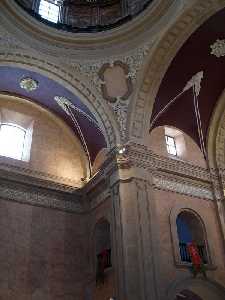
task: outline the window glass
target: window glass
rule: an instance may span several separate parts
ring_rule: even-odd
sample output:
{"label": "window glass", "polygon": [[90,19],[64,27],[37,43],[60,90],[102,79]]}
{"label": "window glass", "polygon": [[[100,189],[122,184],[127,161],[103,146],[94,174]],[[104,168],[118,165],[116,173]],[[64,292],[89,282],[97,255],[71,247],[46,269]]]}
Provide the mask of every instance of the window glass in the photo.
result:
{"label": "window glass", "polygon": [[59,14],[59,6],[53,3],[51,3],[45,0],[41,0],[40,3],[39,9],[39,13],[41,16],[41,17],[50,21],[56,23],[58,22]]}
{"label": "window glass", "polygon": [[177,156],[177,152],[176,145],[174,137],[173,137],[166,135],[165,136],[166,144],[167,148],[167,152],[172,155]]}
{"label": "window glass", "polygon": [[25,137],[26,133],[25,129],[22,128],[13,124],[1,124],[0,127],[0,155],[16,159],[21,160],[23,155]]}

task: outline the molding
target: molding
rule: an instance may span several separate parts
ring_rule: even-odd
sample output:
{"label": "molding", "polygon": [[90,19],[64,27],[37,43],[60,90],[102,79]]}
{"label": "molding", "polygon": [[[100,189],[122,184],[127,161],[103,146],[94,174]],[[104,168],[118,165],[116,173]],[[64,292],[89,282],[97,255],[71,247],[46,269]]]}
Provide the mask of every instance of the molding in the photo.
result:
{"label": "molding", "polygon": [[140,14],[131,21],[119,27],[108,31],[96,33],[77,33],[77,34],[55,29],[45,25],[28,14],[12,0],[2,0],[0,3],[0,13],[2,22],[9,32],[19,37],[19,40],[40,52],[49,54],[58,57],[73,57],[79,59],[83,59],[85,53],[86,58],[109,56],[113,53],[120,53],[136,47],[150,36],[156,36],[169,20],[175,17],[178,11],[182,10],[183,5],[174,0],[156,0]]}
{"label": "molding", "polygon": [[176,175],[176,174],[182,177],[196,180],[202,182],[211,183],[211,176],[208,170],[199,166],[193,165],[188,162],[178,160],[163,156],[160,156],[154,153],[145,146],[130,142],[126,145],[127,153],[131,161],[131,165],[138,167],[143,168],[147,170],[154,170],[166,172],[166,173]]}
{"label": "molding", "polygon": [[156,189],[164,190],[165,191],[169,191],[193,197],[202,198],[200,199],[214,200],[213,192],[211,187],[206,185],[202,185],[185,180],[181,178],[176,177],[172,177],[165,175],[159,174],[158,176],[154,174],[153,177],[153,187]]}
{"label": "molding", "polygon": [[48,208],[57,209],[64,211],[78,213],[83,213],[84,210],[81,204],[81,198],[79,193],[69,193],[61,192],[39,187],[38,186],[30,185],[29,180],[25,183],[20,183],[10,180],[0,178],[0,199],[5,200],[14,201],[19,203],[31,205],[44,207]]}
{"label": "molding", "polygon": [[6,51],[0,49],[0,65],[5,66],[10,66],[23,68],[42,73],[43,75],[47,76],[52,79],[65,86],[81,99],[87,107],[91,110],[98,120],[100,126],[105,134],[106,141],[110,149],[115,146],[118,141],[119,144],[120,138],[120,131],[113,115],[109,107],[102,101],[102,97],[97,92],[93,92],[91,88],[83,81],[81,77],[74,72],[67,66],[63,66],[63,67],[52,61],[47,60],[47,58],[40,57],[39,55],[25,51],[11,50]]}
{"label": "molding", "polygon": [[[10,180],[14,180],[20,182],[32,184],[42,187],[70,192],[80,188],[82,183],[73,180],[68,178],[58,176],[24,167],[25,163],[20,161],[16,161],[1,156],[0,161],[0,178],[9,178]],[[3,162],[5,161],[10,161],[10,163]]]}
{"label": "molding", "polygon": [[[78,189],[71,186],[54,182],[55,178],[44,174],[46,177],[41,177],[44,175],[20,167],[3,164],[0,167],[0,198],[24,203],[75,212],[86,212],[95,208],[105,201],[110,198],[111,188],[121,182],[128,182],[135,180],[144,184],[148,184],[155,189],[170,191],[189,196],[210,200],[214,200],[214,196],[215,192],[212,186],[212,180],[218,180],[215,174],[211,176],[206,169],[183,162],[160,156],[154,154],[143,146],[135,144],[126,145],[126,150],[123,155],[119,155],[117,149],[112,150],[99,172],[85,184],[84,188]],[[120,172],[124,169],[133,169],[125,179],[120,178]],[[144,169],[146,176],[142,177]],[[137,170],[141,170],[141,173]]]}
{"label": "molding", "polygon": [[[110,184],[118,182],[128,181],[132,180],[134,173],[136,178],[138,178],[138,169],[145,170],[145,174],[152,177],[150,185],[154,188],[174,192],[185,195],[209,200],[213,200],[220,196],[219,190],[215,190],[213,183],[217,178],[216,172],[213,168],[210,172],[207,169],[185,162],[166,157],[160,156],[155,154],[144,146],[132,143],[125,145],[126,150],[124,154],[118,156],[117,149],[113,149],[97,174],[88,183],[84,189],[87,191],[91,190],[96,185],[116,172],[119,173],[114,178]],[[128,177],[124,179],[120,178],[120,170],[133,169],[133,171],[128,173]]]}

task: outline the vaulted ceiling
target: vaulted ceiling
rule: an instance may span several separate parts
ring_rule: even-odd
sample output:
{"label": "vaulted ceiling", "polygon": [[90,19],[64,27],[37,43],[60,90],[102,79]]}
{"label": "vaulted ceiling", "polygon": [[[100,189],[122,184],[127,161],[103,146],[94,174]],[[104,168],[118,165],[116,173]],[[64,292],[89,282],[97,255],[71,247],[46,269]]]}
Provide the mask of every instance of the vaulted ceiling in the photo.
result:
{"label": "vaulted ceiling", "polygon": [[[210,18],[194,32],[180,49],[171,63],[161,83],[154,105],[151,121],[155,120],[153,128],[162,125],[168,125],[177,127],[193,138],[197,144],[200,144],[197,127],[193,102],[193,90],[189,89],[185,91],[163,112],[161,112],[171,100],[181,93],[188,82],[193,76],[199,72],[203,71],[203,77],[201,81],[201,86],[198,98],[200,116],[202,123],[202,129],[205,142],[206,142],[210,119],[218,99],[223,91],[225,86],[225,75],[224,77],[225,63],[225,44],[221,44],[220,52],[215,41],[225,39],[225,28],[224,24],[225,16],[225,8]],[[214,45],[214,52],[212,49],[211,45]]]}
{"label": "vaulted ceiling", "polygon": [[[65,97],[78,109],[71,109],[81,129],[83,135],[87,144],[92,163],[99,151],[106,146],[106,144],[104,136],[97,124],[97,120],[87,107],[79,98],[66,88],[53,80],[38,73],[19,68],[2,66],[0,68],[0,93],[4,93],[16,95],[34,102],[48,109],[57,115],[67,123],[78,137],[80,140],[80,136],[71,118],[61,106],[54,100],[54,96]],[[31,78],[38,83],[37,89],[32,91],[28,91],[20,87],[20,81],[24,78]]]}

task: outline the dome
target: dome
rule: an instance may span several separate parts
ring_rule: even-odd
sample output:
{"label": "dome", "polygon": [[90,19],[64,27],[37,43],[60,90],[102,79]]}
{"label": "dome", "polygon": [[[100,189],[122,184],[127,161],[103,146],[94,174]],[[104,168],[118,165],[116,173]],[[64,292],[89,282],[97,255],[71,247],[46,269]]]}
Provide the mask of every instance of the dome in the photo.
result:
{"label": "dome", "polygon": [[133,0],[131,1],[123,0],[53,0],[14,0],[31,15],[40,21],[54,28],[75,33],[78,32],[84,33],[99,32],[109,30],[119,26],[131,20],[139,14],[153,2],[153,0]]}

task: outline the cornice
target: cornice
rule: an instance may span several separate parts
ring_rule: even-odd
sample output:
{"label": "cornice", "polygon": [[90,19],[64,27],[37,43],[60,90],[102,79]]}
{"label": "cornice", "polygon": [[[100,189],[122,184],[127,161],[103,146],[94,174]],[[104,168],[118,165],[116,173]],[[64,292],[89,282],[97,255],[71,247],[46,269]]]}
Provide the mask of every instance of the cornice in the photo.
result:
{"label": "cornice", "polygon": [[76,190],[81,187],[81,183],[71,180],[71,179],[58,176],[44,172],[34,170],[24,166],[18,165],[11,163],[1,162],[6,160],[1,158],[0,161],[0,178],[9,178],[10,180],[14,180],[18,182],[31,184],[42,187],[61,191],[66,192],[72,192]]}
{"label": "cornice", "polygon": [[[170,19],[175,17],[173,13],[177,14],[181,4],[174,0],[155,0],[145,11],[128,23],[112,30],[105,32],[90,34],[76,34],[62,31],[47,27],[29,15],[24,11],[12,0],[2,0],[0,4],[0,10],[1,22],[7,30],[17,37],[27,46],[36,50],[52,56],[63,57],[73,57],[77,59],[83,59],[85,54],[85,58],[93,58],[117,54],[135,48],[142,43],[157,34],[163,29]],[[166,21],[163,24],[162,20]]]}
{"label": "cornice", "polygon": [[209,200],[214,200],[214,197],[212,188],[210,184],[202,183],[204,182],[199,182],[188,179],[188,180],[184,178],[177,176],[172,176],[167,173],[158,172],[153,174],[153,188],[156,189],[173,192],[180,194],[198,198]]}
{"label": "cornice", "polygon": [[56,190],[49,188],[40,187],[38,182],[30,181],[30,179],[27,175],[26,182],[20,182],[19,174],[16,182],[13,178],[3,178],[0,175],[0,199],[3,200],[12,201],[16,202],[35,206],[39,206],[54,209],[58,209],[64,211],[78,213],[84,213],[85,211],[81,202],[81,195],[77,192],[70,193],[62,191]]}
{"label": "cornice", "polygon": [[[107,159],[97,174],[81,189],[74,189],[74,187],[54,182],[50,177],[45,179],[40,176],[36,176],[31,172],[25,172],[20,168],[7,165],[0,165],[0,199],[14,201],[31,205],[40,206],[78,213],[86,213],[96,208],[104,202],[111,198],[111,190],[114,186],[135,180],[146,182],[154,189],[168,191],[188,196],[209,200],[214,200],[214,195],[217,191],[216,200],[219,196],[219,190],[213,190],[213,180],[217,179],[216,171],[212,169],[209,174],[209,171],[205,169],[186,162],[174,160],[170,158],[162,157],[153,153],[144,146],[131,143],[125,146],[126,150],[124,154],[119,154],[117,148],[113,149],[109,154]],[[130,177],[120,178],[120,169],[131,169],[133,168],[134,172],[130,172]],[[143,169],[148,176],[142,178],[137,169]]]}
{"label": "cornice", "polygon": [[211,176],[208,170],[199,166],[190,164],[191,163],[180,160],[174,159],[167,157],[158,155],[154,153],[145,146],[133,143],[129,143],[126,147],[132,165],[138,167],[144,168],[144,169],[153,171],[155,170],[165,172],[171,174],[178,175],[182,177],[200,181],[205,182],[211,182]]}

